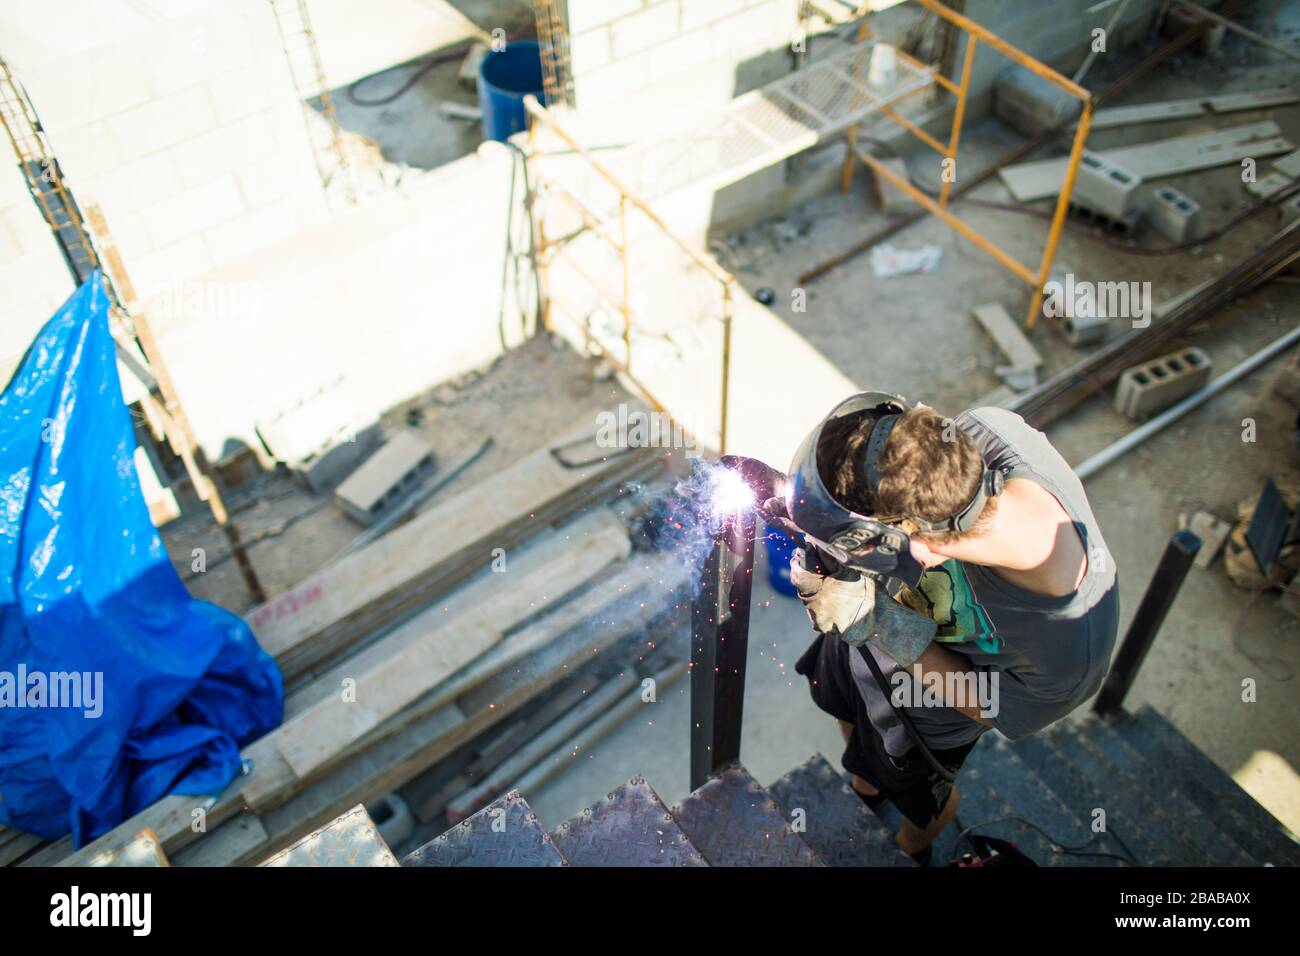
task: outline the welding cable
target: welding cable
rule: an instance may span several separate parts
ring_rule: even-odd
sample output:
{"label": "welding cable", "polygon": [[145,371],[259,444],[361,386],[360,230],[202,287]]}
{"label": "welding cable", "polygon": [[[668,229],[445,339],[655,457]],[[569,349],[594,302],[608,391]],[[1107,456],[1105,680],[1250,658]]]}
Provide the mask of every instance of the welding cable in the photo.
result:
{"label": "welding cable", "polygon": [[[458,58],[463,58],[475,41],[470,40],[444,51],[433,54],[421,61],[419,60],[393,67],[388,70],[359,79],[348,86],[345,91],[346,98],[353,104],[364,107],[373,107],[386,105],[393,102],[411,89],[431,70],[442,63]],[[396,70],[413,68],[414,72],[393,92],[377,99],[362,99],[356,92],[362,85]]]}
{"label": "welding cable", "polygon": [[1023,817],[1013,815],[988,820],[967,827],[960,832],[954,844],[954,854],[964,840],[968,840],[971,833],[979,829],[1000,823],[1018,823],[1037,832],[1050,843],[1055,854],[1116,859],[1137,868],[1142,865],[1128,845],[1114,831],[1107,831],[1123,849],[1126,855],[1102,851],[1087,851],[1097,840],[1100,834],[1095,833],[1087,843],[1077,846],[1066,845],[1040,826]]}

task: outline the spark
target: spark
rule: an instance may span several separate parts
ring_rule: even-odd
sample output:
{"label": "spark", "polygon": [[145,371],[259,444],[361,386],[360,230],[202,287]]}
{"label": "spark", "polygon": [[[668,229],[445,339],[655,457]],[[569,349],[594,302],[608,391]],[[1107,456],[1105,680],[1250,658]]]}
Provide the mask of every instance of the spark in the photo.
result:
{"label": "spark", "polygon": [[756,503],[754,491],[738,471],[723,467],[714,469],[709,476],[709,503],[712,514],[715,518],[721,518],[754,507]]}

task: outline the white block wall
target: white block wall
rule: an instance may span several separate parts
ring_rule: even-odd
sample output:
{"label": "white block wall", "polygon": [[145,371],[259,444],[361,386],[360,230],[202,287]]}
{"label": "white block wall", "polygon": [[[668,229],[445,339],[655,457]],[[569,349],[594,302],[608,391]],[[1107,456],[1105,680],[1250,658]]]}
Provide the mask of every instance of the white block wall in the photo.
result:
{"label": "white block wall", "polygon": [[671,126],[686,111],[707,110],[789,71],[788,52],[797,24],[798,0],[567,0],[566,16],[576,107],[585,115],[598,116],[610,138],[639,135],[651,129]]}
{"label": "white block wall", "polygon": [[[80,205],[99,202],[139,294],[145,302],[179,284],[258,252],[327,216],[321,185],[272,11],[267,0],[53,0],[49,3],[7,5],[0,13],[0,51],[26,88]],[[39,326],[72,290],[72,280],[14,164],[0,162],[0,281],[7,292],[0,300],[0,367],[9,370]]]}

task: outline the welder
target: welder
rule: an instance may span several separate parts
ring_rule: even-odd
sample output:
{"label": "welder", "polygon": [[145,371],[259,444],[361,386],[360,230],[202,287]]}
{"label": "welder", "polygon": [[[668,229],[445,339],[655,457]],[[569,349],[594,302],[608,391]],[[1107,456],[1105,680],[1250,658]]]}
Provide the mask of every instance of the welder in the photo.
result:
{"label": "welder", "polygon": [[891,801],[903,819],[895,838],[902,850],[925,865],[932,841],[954,818],[959,804],[956,773],[982,733],[993,728],[1013,741],[1034,733],[1070,713],[1101,687],[1119,626],[1116,570],[1081,483],[1047,438],[1015,414],[995,407],[972,408],[953,419],[886,393],[860,393],[838,404],[806,438],[785,475],[749,459],[732,459],[768,497],[760,509],[769,523],[801,541],[790,574],[818,635],[795,667],[808,681],[815,704],[838,720],[845,742],[843,764],[858,795],[872,807]]}

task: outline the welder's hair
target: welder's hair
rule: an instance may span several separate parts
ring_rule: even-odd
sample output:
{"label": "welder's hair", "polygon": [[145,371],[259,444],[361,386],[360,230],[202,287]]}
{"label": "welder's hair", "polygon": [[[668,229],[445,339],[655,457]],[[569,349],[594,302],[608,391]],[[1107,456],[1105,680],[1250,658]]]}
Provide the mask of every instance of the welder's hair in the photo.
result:
{"label": "welder's hair", "polygon": [[[903,519],[912,516],[931,521],[943,521],[957,512],[973,498],[983,474],[983,462],[971,437],[930,408],[918,407],[905,412],[892,431],[881,456],[878,499],[871,494],[865,472],[865,449],[877,416],[872,412],[859,412],[830,421],[823,429],[818,444],[818,469],[824,485],[841,504],[855,511],[907,526]],[[977,522],[965,535],[945,534],[924,536],[927,541],[940,544],[961,537],[978,535],[996,510],[997,497],[990,497]]]}

